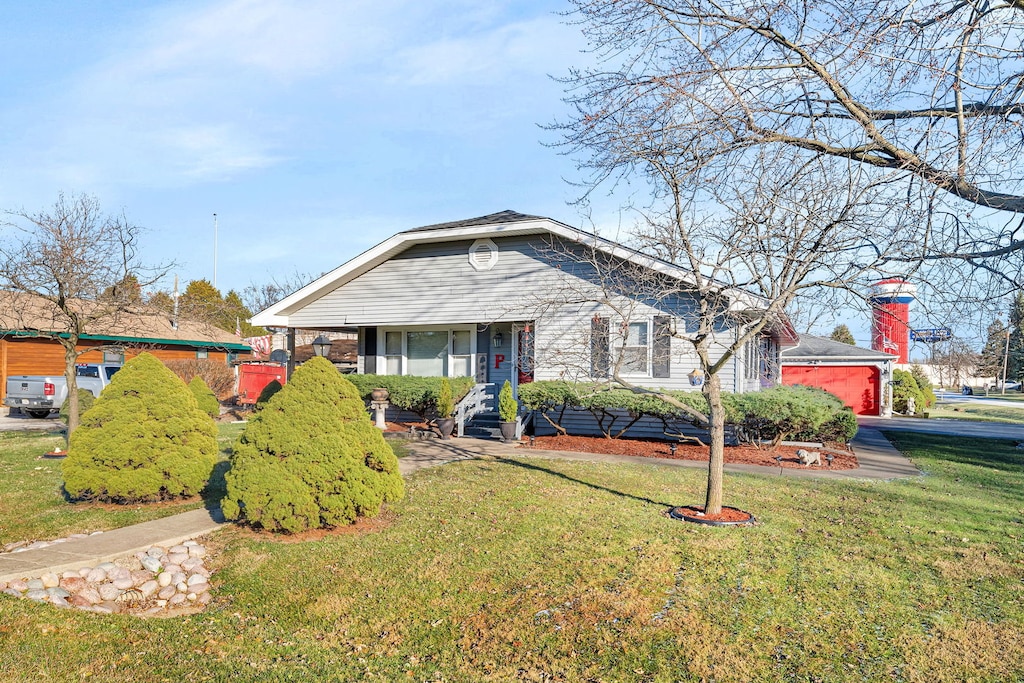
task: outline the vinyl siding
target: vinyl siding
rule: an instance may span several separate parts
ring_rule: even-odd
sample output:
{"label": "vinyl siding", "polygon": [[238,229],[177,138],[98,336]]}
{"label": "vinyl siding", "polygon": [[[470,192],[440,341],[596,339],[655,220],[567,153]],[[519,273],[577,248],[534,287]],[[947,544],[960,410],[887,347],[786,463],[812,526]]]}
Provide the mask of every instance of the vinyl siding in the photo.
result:
{"label": "vinyl siding", "polygon": [[[584,379],[590,372],[589,324],[595,314],[609,318],[614,326],[620,318],[611,309],[593,302],[600,290],[597,270],[583,258],[568,258],[574,252],[583,255],[583,246],[566,243],[551,244],[546,238],[521,236],[493,239],[498,248],[498,261],[491,270],[477,271],[469,263],[469,252],[474,240],[416,245],[289,315],[290,327],[318,329],[345,326],[389,326],[411,328],[416,326],[536,322],[536,379]],[[684,295],[658,302],[642,302],[620,297],[633,308],[630,319],[647,320],[653,333],[653,317],[671,315],[677,326],[692,329],[696,301]],[[696,355],[687,341],[672,338],[670,378],[629,377],[640,385],[680,389],[691,389],[687,374],[697,366]],[[488,348],[489,381],[502,381],[510,375],[511,368],[494,373],[494,349]],[[736,384],[736,364],[731,362],[721,372],[724,389],[731,390]],[[725,343],[732,339],[732,331],[723,330],[718,340]],[[511,335],[506,333],[506,347],[512,342]]]}

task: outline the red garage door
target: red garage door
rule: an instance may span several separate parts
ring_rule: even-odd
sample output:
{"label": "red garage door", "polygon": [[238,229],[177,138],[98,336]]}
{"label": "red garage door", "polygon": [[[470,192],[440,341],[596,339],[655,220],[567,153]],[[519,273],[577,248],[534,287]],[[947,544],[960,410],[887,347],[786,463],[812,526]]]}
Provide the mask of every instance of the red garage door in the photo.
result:
{"label": "red garage door", "polygon": [[880,402],[880,370],[875,366],[799,366],[783,365],[782,370],[782,380],[784,385],[793,385],[797,384],[822,388],[836,395],[858,415],[878,415]]}

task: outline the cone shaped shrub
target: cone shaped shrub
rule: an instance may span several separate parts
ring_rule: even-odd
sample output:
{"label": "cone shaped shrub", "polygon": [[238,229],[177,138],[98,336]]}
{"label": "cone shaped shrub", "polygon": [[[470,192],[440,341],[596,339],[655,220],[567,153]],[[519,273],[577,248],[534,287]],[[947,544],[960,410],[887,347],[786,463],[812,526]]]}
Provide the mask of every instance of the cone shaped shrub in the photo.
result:
{"label": "cone shaped shrub", "polygon": [[154,356],[144,353],[127,362],[113,378],[92,407],[82,415],[80,426],[72,434],[67,458],[62,464],[66,492],[74,498],[104,500],[122,503],[156,500],[196,494],[203,488],[213,469],[217,456],[216,428],[212,419],[198,407],[195,397],[186,385]]}
{"label": "cone shaped shrub", "polygon": [[295,533],[314,528],[348,525],[360,516],[376,516],[383,503],[400,499],[405,492],[395,455],[379,431],[372,424],[357,390],[324,358],[313,358],[296,370],[292,378],[250,420],[233,451],[230,469],[226,475],[227,493],[221,505],[226,516],[271,530]]}
{"label": "cone shaped shrub", "polygon": [[220,404],[216,396],[203,379],[198,374],[188,383],[188,387],[195,397],[197,401],[199,408],[205,412],[213,418],[218,417],[220,412]]}

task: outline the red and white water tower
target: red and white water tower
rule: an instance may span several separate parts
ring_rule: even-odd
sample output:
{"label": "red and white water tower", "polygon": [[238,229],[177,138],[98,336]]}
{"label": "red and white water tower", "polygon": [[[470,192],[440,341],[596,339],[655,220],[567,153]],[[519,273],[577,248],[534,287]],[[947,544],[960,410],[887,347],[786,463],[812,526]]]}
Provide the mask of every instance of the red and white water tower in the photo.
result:
{"label": "red and white water tower", "polygon": [[916,297],[916,286],[900,278],[890,278],[879,282],[872,286],[868,300],[872,308],[872,350],[898,355],[897,364],[908,364],[909,354],[909,305]]}

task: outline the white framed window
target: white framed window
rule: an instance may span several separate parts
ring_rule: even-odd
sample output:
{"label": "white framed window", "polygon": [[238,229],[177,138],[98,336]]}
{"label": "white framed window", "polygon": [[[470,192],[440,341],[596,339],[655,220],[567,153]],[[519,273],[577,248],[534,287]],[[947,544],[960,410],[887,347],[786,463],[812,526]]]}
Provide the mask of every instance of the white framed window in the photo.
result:
{"label": "white framed window", "polygon": [[650,325],[648,320],[631,322],[623,322],[620,329],[621,337],[619,347],[619,372],[623,374],[638,375],[650,375]]}
{"label": "white framed window", "polygon": [[382,330],[383,334],[378,336],[378,355],[384,358],[382,370],[384,374],[393,375],[441,376],[453,377],[473,376],[473,360],[475,352],[476,340],[473,328],[432,328],[394,329]]}
{"label": "white framed window", "polygon": [[398,375],[402,374],[403,351],[403,334],[399,331],[387,331],[384,335],[385,339],[384,348],[384,355],[385,359],[384,374],[391,375]]}

